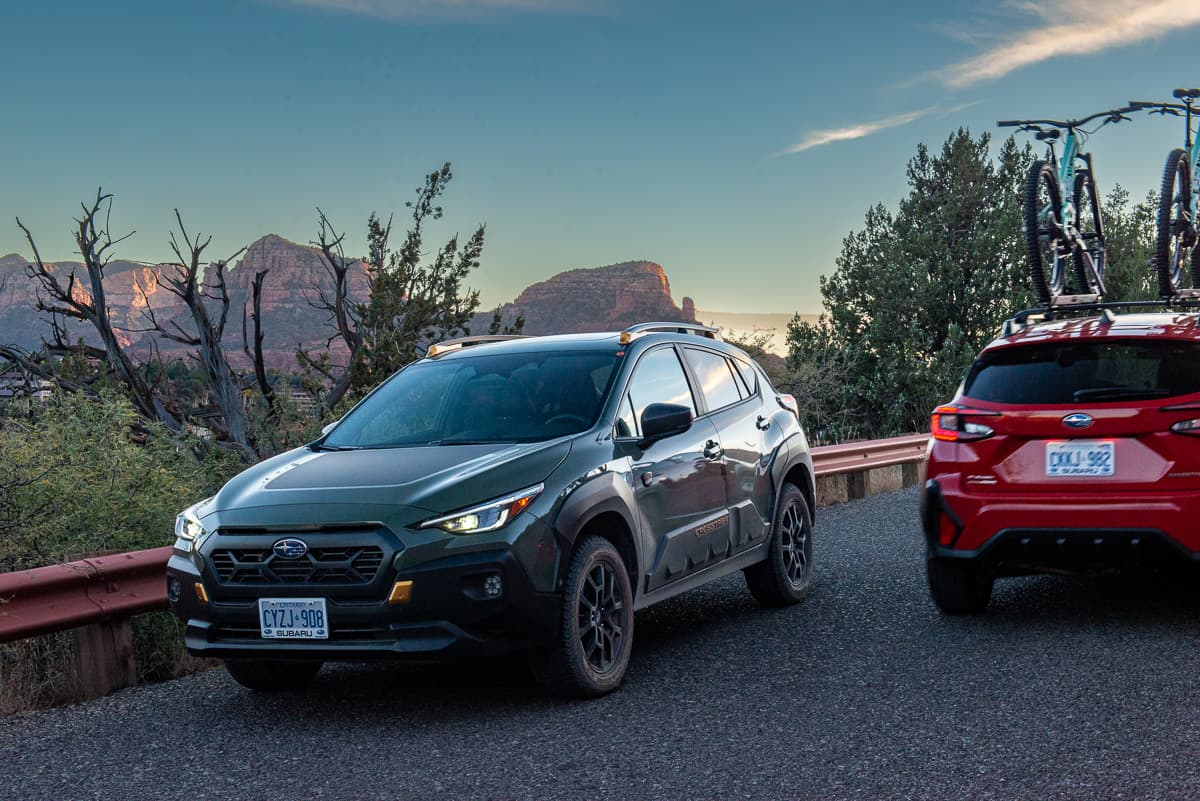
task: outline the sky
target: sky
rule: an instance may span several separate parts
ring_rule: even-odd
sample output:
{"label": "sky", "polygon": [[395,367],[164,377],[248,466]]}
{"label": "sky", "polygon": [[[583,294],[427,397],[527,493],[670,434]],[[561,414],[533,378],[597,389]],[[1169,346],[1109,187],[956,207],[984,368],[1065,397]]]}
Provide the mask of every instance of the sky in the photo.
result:
{"label": "sky", "polygon": [[[1018,117],[1079,117],[1135,99],[1167,99],[1174,87],[1200,85],[1200,4],[1193,0],[1027,0],[1008,2],[790,2],[762,0],[118,0],[105,2],[6,3],[0,73],[5,123],[0,130],[0,251],[30,253],[14,217],[30,227],[46,260],[72,258],[71,219],[100,186],[116,195],[110,221],[114,233],[137,232],[119,247],[120,258],[165,261],[176,206],[191,229],[213,234],[212,256],[228,255],[268,232],[306,243],[315,237],[318,205],[347,234],[350,253],[364,254],[368,213],[398,213],[427,172],[450,160],[455,174],[428,245],[487,223],[487,246],[474,283],[487,307],[511,300],[524,286],[564,270],[647,258],[665,266],[677,299],[691,295],[699,308],[735,312],[819,312],[819,276],[833,272],[842,241],[877,201],[893,206],[905,193],[905,164],[921,142],[937,148],[956,127],[995,132],[995,120]],[[1178,120],[1144,117],[1099,131],[1089,142],[1102,192],[1119,182],[1137,198],[1158,185],[1167,152],[1183,139]]]}

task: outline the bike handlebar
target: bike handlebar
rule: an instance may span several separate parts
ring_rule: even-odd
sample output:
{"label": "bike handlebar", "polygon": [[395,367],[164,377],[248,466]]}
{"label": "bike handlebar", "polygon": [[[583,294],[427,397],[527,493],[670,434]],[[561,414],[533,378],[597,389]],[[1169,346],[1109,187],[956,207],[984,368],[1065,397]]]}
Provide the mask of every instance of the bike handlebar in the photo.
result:
{"label": "bike handlebar", "polygon": [[1041,131],[1040,126],[1047,126],[1062,130],[1072,130],[1078,128],[1087,123],[1100,118],[1105,118],[1101,125],[1118,122],[1131,119],[1125,116],[1126,112],[1140,110],[1132,105],[1126,107],[1100,112],[1081,119],[1069,120],[1051,120],[1047,119],[1013,120],[1000,121],[996,124],[1000,127],[1017,127],[1022,130]]}

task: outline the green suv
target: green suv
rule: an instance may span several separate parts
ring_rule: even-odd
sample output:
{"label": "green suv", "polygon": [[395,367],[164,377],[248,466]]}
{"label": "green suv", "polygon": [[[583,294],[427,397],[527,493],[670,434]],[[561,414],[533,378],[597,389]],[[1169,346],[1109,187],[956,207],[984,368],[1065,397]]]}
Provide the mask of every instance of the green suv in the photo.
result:
{"label": "green suv", "polygon": [[472,337],[442,343],[383,383],[313,443],[255,465],[179,516],[167,583],[172,609],[186,622],[185,645],[195,655],[221,658],[236,681],[257,691],[299,688],[327,661],[386,657],[428,659],[527,650],[541,679],[564,693],[594,697],[616,688],[626,672],[633,642],[635,611],[740,569],[757,600],[772,607],[799,602],[812,584],[813,469],[793,397],[776,393],[754,360],[703,326],[656,322],[619,332],[536,337]]}

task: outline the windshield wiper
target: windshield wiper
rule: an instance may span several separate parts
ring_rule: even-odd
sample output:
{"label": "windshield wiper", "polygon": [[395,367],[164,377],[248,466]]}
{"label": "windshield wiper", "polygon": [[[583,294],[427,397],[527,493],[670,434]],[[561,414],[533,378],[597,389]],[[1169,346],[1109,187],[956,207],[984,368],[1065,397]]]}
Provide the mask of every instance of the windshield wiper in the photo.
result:
{"label": "windshield wiper", "polygon": [[1145,399],[1166,397],[1172,394],[1167,390],[1161,389],[1126,387],[1098,387],[1078,390],[1073,393],[1073,399],[1077,402],[1103,400],[1136,399]]}
{"label": "windshield wiper", "polygon": [[356,446],[333,445],[321,444],[316,444],[311,446],[314,451],[334,451],[332,452],[360,450],[360,448]]}

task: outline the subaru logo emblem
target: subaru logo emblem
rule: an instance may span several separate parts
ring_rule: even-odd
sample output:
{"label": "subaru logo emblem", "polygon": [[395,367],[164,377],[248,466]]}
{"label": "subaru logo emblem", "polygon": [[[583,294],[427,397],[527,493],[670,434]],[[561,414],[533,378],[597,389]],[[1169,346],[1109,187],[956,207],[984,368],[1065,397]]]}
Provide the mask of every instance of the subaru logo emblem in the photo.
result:
{"label": "subaru logo emblem", "polygon": [[285,559],[297,559],[307,554],[308,550],[307,544],[301,540],[293,538],[286,538],[276,542],[273,547],[273,552],[279,557]]}
{"label": "subaru logo emblem", "polygon": [[1074,413],[1066,416],[1062,419],[1062,423],[1067,427],[1075,429],[1083,429],[1091,427],[1094,421],[1092,416],[1084,413]]}

